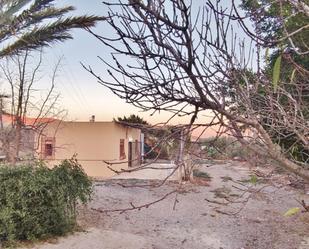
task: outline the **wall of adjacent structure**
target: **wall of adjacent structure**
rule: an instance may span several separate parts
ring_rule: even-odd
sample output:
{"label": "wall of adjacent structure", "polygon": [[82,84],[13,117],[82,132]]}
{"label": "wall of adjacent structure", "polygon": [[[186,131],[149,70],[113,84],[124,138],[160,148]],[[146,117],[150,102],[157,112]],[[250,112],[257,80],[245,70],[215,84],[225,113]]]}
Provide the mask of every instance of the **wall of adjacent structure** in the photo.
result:
{"label": "wall of adjacent structure", "polygon": [[[55,122],[44,129],[43,137],[50,138],[54,137],[55,141],[55,153],[52,159],[51,158],[47,160],[49,165],[54,165],[62,160],[71,158],[75,153],[78,160],[83,167],[86,173],[90,176],[98,178],[108,178],[116,174],[109,169],[104,161],[115,162],[121,162],[121,164],[115,164],[112,168],[119,170],[122,168],[128,168],[128,142],[137,140],[140,141],[140,130],[123,126],[114,122],[63,122],[59,123]],[[125,139],[125,152],[126,158],[120,161],[120,139]],[[43,146],[39,145],[39,155],[42,156]]]}

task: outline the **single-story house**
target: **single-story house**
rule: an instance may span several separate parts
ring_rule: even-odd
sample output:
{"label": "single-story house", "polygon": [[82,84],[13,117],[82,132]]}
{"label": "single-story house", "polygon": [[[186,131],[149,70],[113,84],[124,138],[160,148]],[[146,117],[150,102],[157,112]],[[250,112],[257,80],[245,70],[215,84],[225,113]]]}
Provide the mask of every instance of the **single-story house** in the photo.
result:
{"label": "single-story house", "polygon": [[[38,119],[26,117],[22,121],[21,134],[17,162],[31,160],[36,158],[45,161],[50,166],[55,165],[65,159],[69,159],[75,156],[78,161],[89,176],[101,178],[109,177],[115,174],[109,167],[117,171],[131,167],[137,166],[141,163],[143,147],[143,135],[140,129],[116,122],[96,122],[93,117],[90,121],[86,122],[62,121],[50,118]],[[15,117],[12,115],[0,115],[1,131],[3,136],[6,135],[7,139],[0,140],[0,160],[7,160],[1,141],[9,145],[12,150],[14,150],[14,139],[15,135],[14,131]]]}
{"label": "single-story house", "polygon": [[98,122],[93,120],[88,122],[69,122],[59,121],[53,122],[47,125],[42,132],[39,142],[38,154],[39,158],[45,161],[50,165],[54,165],[58,163],[62,160],[72,158],[74,155],[85,171],[89,176],[102,178],[109,177],[115,174],[109,167],[115,170],[127,169],[131,167],[141,164],[141,154],[143,143],[140,129],[134,128],[115,122]]}

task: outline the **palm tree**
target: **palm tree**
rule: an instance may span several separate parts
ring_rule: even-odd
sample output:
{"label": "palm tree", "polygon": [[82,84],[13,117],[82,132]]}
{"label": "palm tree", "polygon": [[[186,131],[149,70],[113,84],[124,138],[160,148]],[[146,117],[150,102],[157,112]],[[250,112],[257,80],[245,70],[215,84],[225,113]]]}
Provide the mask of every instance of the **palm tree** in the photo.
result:
{"label": "palm tree", "polygon": [[9,56],[19,53],[26,50],[31,50],[50,45],[54,42],[59,42],[73,38],[69,32],[72,28],[89,28],[95,25],[97,21],[104,20],[104,17],[94,16],[89,16],[85,15],[81,16],[67,16],[68,13],[73,11],[74,7],[70,6],[64,7],[56,7],[53,0],[0,0],[0,57]]}

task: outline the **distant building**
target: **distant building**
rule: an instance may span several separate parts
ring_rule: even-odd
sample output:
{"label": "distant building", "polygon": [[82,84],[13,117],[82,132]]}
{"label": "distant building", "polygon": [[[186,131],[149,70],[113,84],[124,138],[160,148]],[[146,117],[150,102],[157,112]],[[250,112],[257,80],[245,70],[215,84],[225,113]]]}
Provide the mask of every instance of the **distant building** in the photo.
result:
{"label": "distant building", "polygon": [[[38,140],[42,130],[50,123],[54,122],[56,120],[52,118],[32,118],[24,117],[21,119],[20,136],[19,150],[17,161],[23,161],[32,160],[37,157],[36,152],[38,148]],[[1,135],[0,144],[0,159],[4,161],[8,160],[8,153],[13,152],[16,148],[16,142],[15,140],[16,136],[17,124],[17,120],[16,116],[8,114],[2,114],[0,117],[0,137]]]}

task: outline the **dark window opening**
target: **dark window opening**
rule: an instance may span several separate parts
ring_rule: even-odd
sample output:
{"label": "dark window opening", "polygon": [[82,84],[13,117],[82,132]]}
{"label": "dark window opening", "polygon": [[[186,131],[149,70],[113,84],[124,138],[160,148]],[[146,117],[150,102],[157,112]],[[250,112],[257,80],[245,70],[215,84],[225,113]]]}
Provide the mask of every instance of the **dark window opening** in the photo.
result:
{"label": "dark window opening", "polygon": [[54,159],[55,153],[55,138],[42,138],[42,145],[41,149],[42,153],[42,158],[45,159]]}
{"label": "dark window opening", "polygon": [[45,156],[48,157],[49,157],[53,156],[53,145],[50,143],[46,143],[45,146]]}
{"label": "dark window opening", "polygon": [[125,151],[125,140],[124,139],[120,139],[120,159],[125,159],[126,158]]}

